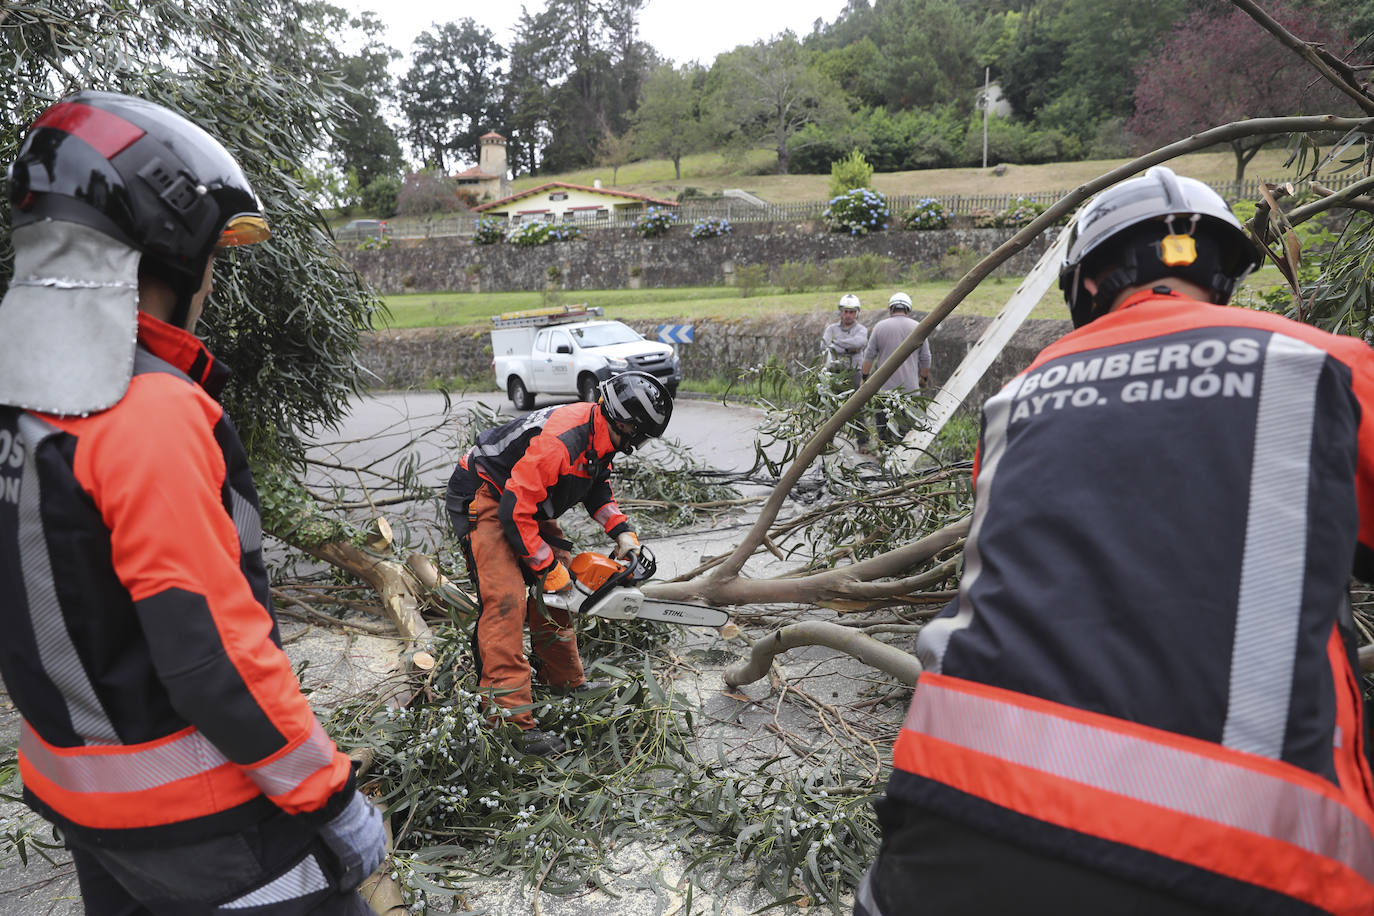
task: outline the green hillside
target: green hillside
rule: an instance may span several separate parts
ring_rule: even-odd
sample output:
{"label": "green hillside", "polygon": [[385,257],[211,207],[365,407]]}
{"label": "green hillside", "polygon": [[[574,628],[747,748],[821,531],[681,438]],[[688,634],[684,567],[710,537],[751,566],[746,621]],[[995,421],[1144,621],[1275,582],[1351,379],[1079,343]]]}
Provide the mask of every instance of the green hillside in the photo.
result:
{"label": "green hillside", "polygon": [[[671,160],[645,160],[620,167],[612,184],[612,170],[607,167],[521,177],[512,182],[517,191],[556,181],[590,186],[599,179],[603,186],[672,200],[688,186],[708,194],[730,188],[740,188],[770,202],[779,203],[825,200],[829,197],[829,175],[770,175],[776,157],[765,151],[755,151],[745,157],[730,158],[718,153],[700,153],[682,158],[682,180],[675,179]],[[901,195],[921,194],[940,198],[958,195],[1021,194],[1071,189],[1131,160],[1122,158],[1027,165],[1006,165],[1003,175],[994,175],[991,168],[946,168],[874,174],[873,187],[886,194]],[[1173,161],[1175,170],[1215,185],[1229,183],[1234,175],[1234,157],[1228,150],[1190,154]],[[1289,156],[1284,148],[1261,150],[1247,171],[1249,177],[1275,179],[1291,177],[1284,164]]]}

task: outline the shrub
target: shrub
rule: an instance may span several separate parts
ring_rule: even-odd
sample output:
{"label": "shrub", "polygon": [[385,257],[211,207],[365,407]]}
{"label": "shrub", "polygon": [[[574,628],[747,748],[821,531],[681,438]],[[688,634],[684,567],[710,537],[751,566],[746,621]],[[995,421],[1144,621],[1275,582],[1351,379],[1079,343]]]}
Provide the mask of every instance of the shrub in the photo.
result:
{"label": "shrub", "polygon": [[831,262],[832,274],[838,291],[848,291],[856,289],[870,289],[886,284],[893,276],[897,265],[893,259],[884,256],[867,253],[854,257],[840,258]]}
{"label": "shrub", "polygon": [[557,241],[567,241],[581,238],[581,229],[573,224],[557,224],[541,221],[521,223],[507,234],[506,239],[509,243],[525,247],[537,246]]}
{"label": "shrub", "polygon": [[398,195],[397,212],[403,215],[420,215],[463,211],[468,209],[458,196],[459,187],[453,179],[436,170],[424,170],[410,174],[406,177]]}
{"label": "shrub", "polygon": [[635,220],[634,227],[639,235],[644,238],[650,238],[664,235],[677,220],[677,214],[668,208],[651,206],[640,216]]}
{"label": "shrub", "polygon": [[830,192],[833,197],[838,197],[852,190],[869,188],[874,170],[859,149],[855,148],[848,156],[834,161],[831,165]]}
{"label": "shrub", "polygon": [[1010,201],[1006,208],[993,216],[991,226],[998,228],[1019,228],[1029,223],[1046,210],[1047,206],[1027,198],[1018,197]]}
{"label": "shrub", "polygon": [[506,238],[506,226],[508,221],[504,218],[486,217],[477,220],[472,241],[474,245],[485,245],[499,243]]}
{"label": "shrub", "polygon": [[887,228],[891,213],[885,198],[882,194],[865,188],[851,190],[832,199],[821,218],[832,231],[846,231],[853,235],[862,235]]}
{"label": "shrub", "polygon": [[706,217],[695,223],[690,232],[692,238],[698,240],[722,236],[730,233],[732,228],[728,220],[720,217]]}
{"label": "shrub", "polygon": [[933,198],[924,198],[916,202],[915,206],[903,216],[902,224],[905,229],[912,230],[934,230],[947,228],[949,220],[947,211],[939,201]]}
{"label": "shrub", "polygon": [[364,212],[386,218],[396,213],[399,193],[402,187],[401,179],[393,176],[378,176],[360,191],[360,204]]}
{"label": "shrub", "polygon": [[742,297],[750,297],[767,283],[767,266],[762,264],[741,265],[736,269],[734,281],[736,286],[740,291]]}
{"label": "shrub", "polygon": [[958,279],[966,274],[980,259],[979,254],[967,248],[960,246],[951,246],[944,252],[939,263],[933,271],[934,279],[947,280]]}
{"label": "shrub", "polygon": [[776,269],[775,282],[786,293],[803,292],[823,286],[827,282],[828,276],[826,270],[813,262],[802,262],[788,261]]}

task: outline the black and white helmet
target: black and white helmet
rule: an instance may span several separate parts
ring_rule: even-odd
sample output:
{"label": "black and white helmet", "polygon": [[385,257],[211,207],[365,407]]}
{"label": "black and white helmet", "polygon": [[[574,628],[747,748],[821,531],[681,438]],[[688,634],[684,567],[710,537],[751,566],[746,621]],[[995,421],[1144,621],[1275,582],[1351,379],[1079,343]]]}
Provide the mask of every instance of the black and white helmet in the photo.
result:
{"label": "black and white helmet", "polygon": [[859,298],[853,294],[845,294],[839,300],[838,309],[842,311],[847,310],[858,312],[861,307]]}
{"label": "black and white helmet", "polygon": [[661,436],[665,431],[672,414],[673,401],[667,389],[655,376],[642,372],[626,372],[613,377],[600,384],[599,404],[608,421],[629,429],[620,449],[628,454],[649,439]]}
{"label": "black and white helmet", "polygon": [[909,295],[904,292],[896,292],[889,298],[888,307],[889,312],[896,312],[900,311],[910,313],[912,306],[912,302]]}
{"label": "black and white helmet", "polygon": [[[1212,291],[1214,303],[1227,303],[1240,281],[1262,263],[1262,254],[1220,195],[1202,181],[1177,175],[1167,167],[1155,166],[1144,175],[1120,183],[1104,191],[1083,207],[1074,226],[1058,280],[1075,325],[1080,327],[1107,312],[1122,289],[1170,276],[1186,279]],[[1191,237],[1192,243],[1164,248],[1165,236]],[[1099,287],[1095,295],[1086,290],[1084,279],[1095,279]]]}

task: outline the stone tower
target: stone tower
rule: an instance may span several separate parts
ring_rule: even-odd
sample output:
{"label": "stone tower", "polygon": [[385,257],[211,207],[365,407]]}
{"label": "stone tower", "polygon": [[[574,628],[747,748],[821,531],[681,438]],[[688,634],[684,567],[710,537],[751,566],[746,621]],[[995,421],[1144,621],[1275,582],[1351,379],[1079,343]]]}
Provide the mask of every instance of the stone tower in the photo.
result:
{"label": "stone tower", "polygon": [[485,174],[499,177],[505,183],[508,167],[506,138],[493,131],[485,134],[479,138],[480,145],[479,170]]}

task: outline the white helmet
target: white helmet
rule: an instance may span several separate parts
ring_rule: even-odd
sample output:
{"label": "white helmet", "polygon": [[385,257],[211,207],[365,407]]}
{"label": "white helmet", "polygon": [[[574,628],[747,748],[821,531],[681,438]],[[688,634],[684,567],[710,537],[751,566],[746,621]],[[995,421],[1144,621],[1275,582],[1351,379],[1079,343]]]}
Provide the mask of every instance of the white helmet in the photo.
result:
{"label": "white helmet", "polygon": [[896,292],[890,298],[888,304],[889,311],[904,311],[909,313],[912,308],[912,302],[909,295],[904,292]]}
{"label": "white helmet", "polygon": [[841,310],[852,310],[857,312],[861,309],[859,298],[853,294],[846,294],[839,299],[838,308]]}
{"label": "white helmet", "polygon": [[[1218,193],[1199,180],[1177,175],[1165,166],[1155,166],[1144,175],[1121,182],[1102,192],[1080,210],[1058,278],[1075,326],[1081,327],[1105,312],[1121,289],[1170,276],[1182,277],[1212,291],[1214,303],[1227,303],[1239,282],[1263,262],[1263,255]],[[1166,260],[1160,242],[1168,233],[1192,236],[1194,251]],[[1097,278],[1097,294],[1087,292],[1083,279]],[[1110,267],[1108,276],[1097,275]]]}

